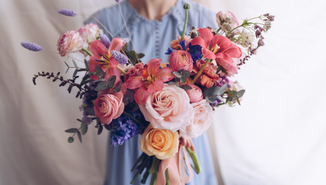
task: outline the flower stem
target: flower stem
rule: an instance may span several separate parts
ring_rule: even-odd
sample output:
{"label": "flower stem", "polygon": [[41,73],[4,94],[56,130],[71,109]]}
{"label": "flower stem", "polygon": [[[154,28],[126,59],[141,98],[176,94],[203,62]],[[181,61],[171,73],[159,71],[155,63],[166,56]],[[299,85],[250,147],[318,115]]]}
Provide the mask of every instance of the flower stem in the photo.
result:
{"label": "flower stem", "polygon": [[185,32],[188,19],[188,9],[190,9],[190,5],[186,3],[184,6],[185,12],[185,21],[183,30],[181,38],[180,42],[181,40],[182,42]]}
{"label": "flower stem", "polygon": [[126,74],[126,72],[118,66],[117,67],[120,71],[121,72],[124,74]]}
{"label": "flower stem", "polygon": [[89,51],[83,48],[81,49],[86,52],[89,56],[92,56],[92,53]]}
{"label": "flower stem", "polygon": [[168,167],[165,172],[166,180],[166,185],[170,185],[170,181],[168,171]]}
{"label": "flower stem", "polygon": [[134,117],[125,111],[123,113],[125,114],[135,121],[139,124],[144,127],[146,127],[144,124]]}
{"label": "flower stem", "polygon": [[201,171],[200,165],[197,157],[196,153],[193,151],[188,147],[186,147],[186,149],[192,160],[194,165],[194,167],[193,167],[196,173],[199,174]]}
{"label": "flower stem", "polygon": [[200,70],[195,77],[192,82],[194,84],[198,79],[204,70],[205,68],[211,60],[210,59],[206,59],[206,61],[202,68]]}

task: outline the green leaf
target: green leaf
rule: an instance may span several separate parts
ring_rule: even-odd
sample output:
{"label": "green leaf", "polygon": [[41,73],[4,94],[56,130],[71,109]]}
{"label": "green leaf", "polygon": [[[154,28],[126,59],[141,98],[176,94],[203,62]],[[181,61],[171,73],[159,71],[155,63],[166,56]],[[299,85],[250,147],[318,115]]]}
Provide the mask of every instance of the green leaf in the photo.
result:
{"label": "green leaf", "polygon": [[146,55],[142,53],[138,53],[138,59],[142,58]]}
{"label": "green leaf", "polygon": [[104,80],[103,82],[99,82],[95,89],[95,91],[102,91],[106,89],[107,87],[108,89],[108,86],[106,82]]}
{"label": "green leaf", "polygon": [[101,124],[98,129],[98,133],[96,134],[100,135],[101,134],[103,130],[103,126]]}
{"label": "green leaf", "polygon": [[224,84],[222,87],[216,86],[209,88],[204,91],[204,95],[205,97],[210,96],[215,96],[213,95],[221,96],[225,91],[227,87],[227,84]]}
{"label": "green leaf", "polygon": [[84,60],[85,66],[88,71],[89,68],[88,62],[85,58]]}
{"label": "green leaf", "polygon": [[71,128],[66,130],[65,131],[65,132],[70,133],[74,133],[79,129],[75,128]]}
{"label": "green leaf", "polygon": [[72,60],[73,64],[76,69],[78,69],[78,67],[75,61],[74,60],[73,58]]}
{"label": "green leaf", "polygon": [[82,136],[83,135],[85,135],[87,133],[88,129],[88,125],[83,122],[81,124],[81,128],[80,128]]}
{"label": "green leaf", "polygon": [[103,78],[99,78],[99,79],[94,81],[94,83],[98,82],[102,82],[106,80]]}
{"label": "green leaf", "polygon": [[76,119],[77,121],[82,122],[82,120],[78,119]]}
{"label": "green leaf", "polygon": [[175,72],[171,72],[178,78],[181,78],[182,77],[180,73],[179,75],[179,73],[174,71]]}
{"label": "green leaf", "polygon": [[107,88],[112,88],[114,85],[116,80],[116,76],[114,75],[110,77],[107,82],[109,82],[107,84]]}
{"label": "green leaf", "polygon": [[71,137],[68,138],[68,143],[73,143],[74,141],[75,140]]}
{"label": "green leaf", "polygon": [[211,103],[213,103],[218,99],[217,96],[209,96],[211,97],[206,97],[206,100]]}
{"label": "green leaf", "polygon": [[175,86],[179,87],[179,83],[175,82],[168,82],[169,85],[177,85]]}
{"label": "green leaf", "polygon": [[179,73],[180,74],[182,78],[188,78],[190,75],[191,74],[190,71],[184,70],[180,70]]}
{"label": "green leaf", "polygon": [[122,50],[127,51],[126,53],[128,53],[129,50],[127,49],[129,48],[128,43],[124,43],[126,44],[122,47]]}
{"label": "green leaf", "polygon": [[192,88],[192,87],[186,84],[183,85],[179,87],[185,90],[185,91],[193,89]]}
{"label": "green leaf", "polygon": [[101,68],[101,66],[100,68],[97,64],[95,67],[95,71],[96,75],[100,78],[104,78],[105,74],[103,70]]}
{"label": "green leaf", "polygon": [[73,77],[75,77],[79,71],[78,70],[77,68],[76,68],[73,74]]}
{"label": "green leaf", "polygon": [[240,102],[239,98],[237,96],[237,101],[239,105],[241,105]]}
{"label": "green leaf", "polygon": [[113,92],[116,93],[120,91],[121,89],[122,81],[121,79],[119,83],[113,90]]}
{"label": "green leaf", "polygon": [[129,55],[130,60],[135,61],[137,61],[137,53],[135,51],[131,51],[130,50]]}
{"label": "green leaf", "polygon": [[241,90],[237,93],[237,97],[240,98],[244,95],[245,91],[246,90]]}
{"label": "green leaf", "polygon": [[228,96],[227,101],[232,101],[233,97],[233,94],[231,90],[228,90]]}
{"label": "green leaf", "polygon": [[79,138],[80,143],[82,143],[82,141],[81,134],[79,130],[77,130],[78,140]]}

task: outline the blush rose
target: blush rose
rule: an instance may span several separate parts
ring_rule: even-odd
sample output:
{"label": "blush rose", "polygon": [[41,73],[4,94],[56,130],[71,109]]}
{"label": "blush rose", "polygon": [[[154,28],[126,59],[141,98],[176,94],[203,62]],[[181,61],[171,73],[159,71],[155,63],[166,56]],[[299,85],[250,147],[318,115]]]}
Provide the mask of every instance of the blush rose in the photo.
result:
{"label": "blush rose", "polygon": [[111,94],[106,94],[102,93],[100,96],[99,95],[95,101],[94,109],[95,113],[95,116],[99,117],[101,122],[104,124],[110,124],[112,120],[118,118],[123,112],[124,108],[124,104],[122,101],[123,96],[122,92],[117,92],[119,93]]}

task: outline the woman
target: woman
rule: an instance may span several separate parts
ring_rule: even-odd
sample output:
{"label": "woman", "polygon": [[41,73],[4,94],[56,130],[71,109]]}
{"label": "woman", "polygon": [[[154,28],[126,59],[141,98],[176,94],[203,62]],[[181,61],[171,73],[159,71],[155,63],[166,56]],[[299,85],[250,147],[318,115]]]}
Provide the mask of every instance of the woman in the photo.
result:
{"label": "woman", "polygon": [[[187,34],[193,26],[198,27],[209,27],[217,28],[217,24],[215,20],[215,14],[197,3],[186,0],[127,0],[120,3],[121,9],[131,36],[134,46],[134,48],[129,44],[130,49],[135,49],[139,53],[144,53],[145,57],[140,60],[145,63],[154,58],[161,58],[163,62],[168,62],[168,57],[165,53],[170,45],[171,41],[177,39],[177,36],[182,34],[185,18],[185,12],[182,6],[186,3],[190,4],[189,16],[186,31]],[[134,174],[130,172],[133,165],[142,152],[139,149],[139,136],[126,141],[122,146],[111,147],[108,141],[107,167],[105,185],[128,185],[132,179]],[[195,174],[193,180],[188,184],[193,185],[216,185],[217,181],[214,170],[213,162],[207,138],[205,134],[193,140],[202,170],[199,175]],[[100,21],[111,33],[114,37],[129,38],[128,33],[124,25],[120,12],[119,6],[117,5],[112,7],[103,9],[94,14],[94,17]],[[94,19],[90,18],[84,23],[97,23]],[[140,185],[140,177],[133,184]],[[148,179],[146,184],[150,184]],[[99,25],[101,29],[105,29]]]}

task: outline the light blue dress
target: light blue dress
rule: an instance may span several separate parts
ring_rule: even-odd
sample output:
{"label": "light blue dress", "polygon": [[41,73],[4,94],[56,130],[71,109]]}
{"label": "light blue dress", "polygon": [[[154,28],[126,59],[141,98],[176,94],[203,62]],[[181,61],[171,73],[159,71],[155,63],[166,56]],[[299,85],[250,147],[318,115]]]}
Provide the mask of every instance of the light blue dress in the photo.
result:
{"label": "light blue dress", "polygon": [[[217,24],[215,20],[215,14],[198,3],[186,0],[178,0],[174,7],[159,21],[155,20],[149,20],[139,15],[137,11],[126,1],[121,2],[122,12],[124,16],[134,44],[136,52],[146,54],[141,60],[146,63],[153,58],[162,58],[163,62],[168,62],[168,57],[165,53],[170,45],[170,41],[177,39],[177,36],[182,34],[185,17],[185,12],[182,6],[186,3],[190,4],[189,16],[186,32],[187,34],[194,27],[201,28],[209,26],[213,28],[217,28]],[[139,135],[127,141],[121,146],[111,147],[109,138],[107,156],[107,167],[104,185],[129,185],[133,177],[135,172],[129,172],[137,159],[141,154],[139,143]],[[217,185],[217,180],[214,169],[214,165],[211,154],[208,140],[206,134],[203,135],[193,140],[199,161],[201,165],[202,171],[198,176],[195,172],[193,180],[188,185]],[[120,12],[119,7],[116,5],[111,7],[102,9],[93,15],[111,32],[114,37],[129,38],[128,34],[125,28]],[[90,18],[83,23],[97,23],[94,19]],[[136,185],[140,185],[141,177],[138,177],[134,183]],[[102,26],[98,26],[109,36]],[[150,183],[150,177],[148,177],[146,184]],[[132,50],[130,42],[128,48]]]}

